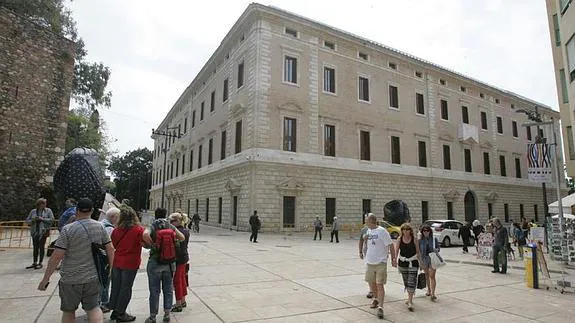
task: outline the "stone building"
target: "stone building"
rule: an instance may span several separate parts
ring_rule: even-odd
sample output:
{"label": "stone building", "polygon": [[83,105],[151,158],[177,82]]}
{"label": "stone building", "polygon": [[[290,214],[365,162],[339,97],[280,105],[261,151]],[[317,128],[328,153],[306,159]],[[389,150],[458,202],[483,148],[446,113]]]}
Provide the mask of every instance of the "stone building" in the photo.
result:
{"label": "stone building", "polygon": [[[526,144],[535,140],[535,130],[521,126],[528,120],[515,109],[538,105],[544,114],[557,118],[558,114],[549,107],[410,55],[309,19],[273,7],[251,4],[224,38],[221,44],[157,128],[161,131],[172,127],[183,136],[170,139],[154,134],[153,185],[151,189],[151,207],[161,206],[162,179],[165,175],[165,205],[171,211],[179,208],[188,213],[198,212],[205,224],[241,230],[246,229],[249,215],[257,209],[265,231],[306,230],[317,214],[329,224],[336,214],[346,228],[361,226],[364,212],[371,211],[381,215],[384,204],[397,198],[407,202],[415,224],[430,219],[486,220],[494,215],[509,220],[523,216],[543,221],[543,205],[541,188],[527,180]],[[163,151],[167,153],[165,166]]]}
{"label": "stone building", "polygon": [[565,139],[564,144],[567,172],[568,176],[575,177],[575,139],[573,131],[573,127],[575,124],[575,3],[571,0],[546,0],[552,52],[556,79],[559,108],[561,116],[562,126],[562,134]]}
{"label": "stone building", "polygon": [[33,208],[36,199],[46,194],[52,180],[52,176],[64,153],[67,124],[67,116],[73,79],[75,44],[71,41],[60,36],[0,6],[0,183],[0,219],[11,218],[21,218]]}

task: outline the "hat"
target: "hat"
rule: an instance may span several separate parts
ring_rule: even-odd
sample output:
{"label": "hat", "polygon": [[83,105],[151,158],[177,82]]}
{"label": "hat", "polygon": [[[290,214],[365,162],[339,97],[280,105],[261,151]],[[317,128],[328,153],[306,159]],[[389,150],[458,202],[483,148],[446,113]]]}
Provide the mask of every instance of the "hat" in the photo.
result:
{"label": "hat", "polygon": [[91,212],[93,208],[93,202],[88,198],[83,198],[81,199],[80,199],[77,205],[77,210],[84,213]]}

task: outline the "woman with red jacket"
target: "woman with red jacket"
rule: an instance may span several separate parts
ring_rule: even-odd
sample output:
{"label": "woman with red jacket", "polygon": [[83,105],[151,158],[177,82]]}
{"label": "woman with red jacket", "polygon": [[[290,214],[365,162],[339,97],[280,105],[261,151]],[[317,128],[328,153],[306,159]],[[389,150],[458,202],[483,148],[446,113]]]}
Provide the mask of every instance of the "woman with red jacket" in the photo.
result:
{"label": "woman with red jacket", "polygon": [[111,293],[109,303],[109,308],[113,310],[110,319],[119,322],[131,322],[137,318],[126,313],[127,307],[131,299],[132,293],[132,287],[141,262],[141,254],[143,242],[142,237],[145,229],[140,225],[139,219],[135,211],[130,206],[120,206],[120,218],[117,226],[113,231],[111,237],[115,252],[112,269],[111,280]]}
{"label": "woman with red jacket", "polygon": [[186,307],[185,295],[187,295],[186,266],[189,260],[188,246],[190,234],[188,229],[184,225],[181,213],[174,213],[169,216],[170,223],[176,227],[184,236],[185,240],[179,242],[176,246],[176,269],[173,282],[174,282],[174,288],[176,299],[176,303],[171,312],[182,312],[184,307]]}

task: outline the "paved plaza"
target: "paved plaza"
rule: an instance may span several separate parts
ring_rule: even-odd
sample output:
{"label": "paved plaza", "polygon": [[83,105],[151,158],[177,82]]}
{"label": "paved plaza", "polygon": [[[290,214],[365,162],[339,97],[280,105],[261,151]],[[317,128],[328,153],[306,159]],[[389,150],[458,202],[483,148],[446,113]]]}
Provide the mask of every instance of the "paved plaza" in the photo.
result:
{"label": "paved plaza", "polygon": [[[363,280],[364,265],[357,255],[357,239],[344,232],[340,243],[329,243],[329,239],[313,241],[310,234],[291,235],[262,233],[257,244],[248,242],[249,233],[201,227],[201,233],[192,235],[190,245],[191,261],[190,284],[187,310],[172,316],[173,322],[378,322],[375,311],[369,308],[370,301],[365,296],[368,287]],[[526,288],[523,279],[522,262],[512,260],[508,275],[492,274],[486,262],[479,261],[471,254],[462,254],[460,248],[452,247],[441,251],[449,264],[438,272],[438,301],[434,304],[419,290],[414,301],[415,311],[409,313],[404,302],[405,296],[400,275],[390,266],[384,308],[386,322],[573,322],[575,315],[575,295],[551,290]],[[56,273],[46,293],[35,290],[44,270],[24,270],[30,264],[32,251],[27,249],[0,249],[0,272],[2,279],[0,290],[0,322],[59,322],[60,316]],[[135,282],[133,298],[128,311],[137,317],[137,322],[143,322],[148,314],[148,288],[144,257],[142,265]],[[79,311],[77,322],[86,322],[83,312]],[[550,270],[559,270],[554,264],[550,264]]]}

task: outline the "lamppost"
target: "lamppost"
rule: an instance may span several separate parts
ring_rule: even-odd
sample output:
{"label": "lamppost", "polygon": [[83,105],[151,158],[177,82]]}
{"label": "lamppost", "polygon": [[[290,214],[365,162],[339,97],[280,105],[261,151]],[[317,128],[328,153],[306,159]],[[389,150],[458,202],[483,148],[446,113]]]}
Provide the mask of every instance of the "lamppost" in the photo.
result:
{"label": "lamppost", "polygon": [[[164,205],[165,190],[166,174],[167,159],[168,145],[168,140],[172,138],[181,138],[180,127],[166,127],[166,130],[158,130],[152,129],[152,134],[155,135],[164,136],[165,138],[164,146],[162,152],[164,155],[164,157],[162,183],[161,204],[161,208],[165,208]],[[170,132],[171,130],[175,130],[178,130],[177,136],[175,132]]]}

